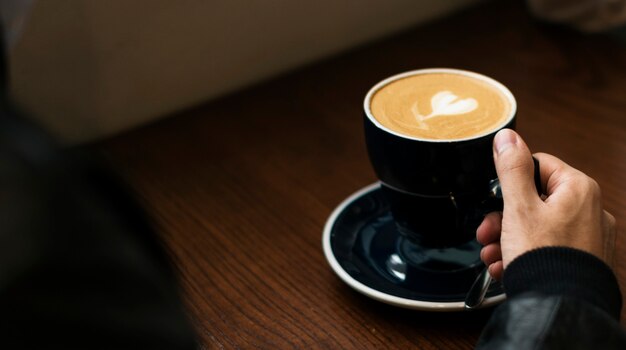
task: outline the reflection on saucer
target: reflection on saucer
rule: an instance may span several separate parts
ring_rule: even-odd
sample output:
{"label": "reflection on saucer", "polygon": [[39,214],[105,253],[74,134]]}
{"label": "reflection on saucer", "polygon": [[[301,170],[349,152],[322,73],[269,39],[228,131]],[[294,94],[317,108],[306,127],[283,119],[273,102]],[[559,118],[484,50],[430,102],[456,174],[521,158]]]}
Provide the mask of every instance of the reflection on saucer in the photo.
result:
{"label": "reflection on saucer", "polygon": [[386,262],[386,266],[389,273],[396,277],[399,281],[404,281],[406,278],[407,263],[398,254],[394,253],[389,256]]}
{"label": "reflection on saucer", "polygon": [[[386,303],[402,307],[423,310],[448,311],[464,310],[465,295],[476,277],[484,267],[479,258],[480,246],[475,240],[462,245],[450,248],[426,248],[406,239],[398,231],[388,208],[377,183],[366,187],[349,197],[336,208],[329,218],[324,229],[323,240],[324,253],[335,273],[345,282],[360,293]],[[504,300],[504,293],[500,283],[493,282],[481,307],[494,305]]]}

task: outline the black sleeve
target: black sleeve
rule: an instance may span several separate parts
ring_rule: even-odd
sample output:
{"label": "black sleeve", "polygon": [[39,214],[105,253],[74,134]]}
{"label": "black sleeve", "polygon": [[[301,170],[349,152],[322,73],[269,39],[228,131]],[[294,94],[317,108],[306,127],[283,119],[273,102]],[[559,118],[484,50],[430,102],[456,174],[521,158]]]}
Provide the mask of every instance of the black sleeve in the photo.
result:
{"label": "black sleeve", "polygon": [[2,110],[0,116],[0,348],[12,349],[192,349],[196,347],[194,335],[180,299],[175,274],[160,242],[142,211],[117,180],[89,156],[77,157],[60,150],[47,136],[20,119],[12,118],[12,111]]}
{"label": "black sleeve", "polygon": [[479,349],[626,349],[626,334],[618,323],[622,300],[618,284],[614,274],[606,264],[596,257],[586,252],[564,247],[546,247],[529,252],[514,260],[505,270],[503,282],[507,295],[507,301],[497,308],[485,328],[477,345]]}

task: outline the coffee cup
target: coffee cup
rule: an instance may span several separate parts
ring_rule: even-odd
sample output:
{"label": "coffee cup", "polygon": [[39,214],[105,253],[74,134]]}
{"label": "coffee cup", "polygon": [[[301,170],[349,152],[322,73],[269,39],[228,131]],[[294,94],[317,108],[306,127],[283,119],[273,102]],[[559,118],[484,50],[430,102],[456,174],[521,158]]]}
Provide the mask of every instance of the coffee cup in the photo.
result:
{"label": "coffee cup", "polygon": [[392,76],[375,85],[367,94],[364,101],[364,124],[366,145],[370,160],[399,231],[405,237],[422,246],[441,248],[457,246],[474,239],[476,229],[487,212],[501,209],[502,204],[492,150],[493,137],[501,129],[515,127],[517,106],[514,96],[504,85],[484,75],[464,70],[438,68],[415,70]]}

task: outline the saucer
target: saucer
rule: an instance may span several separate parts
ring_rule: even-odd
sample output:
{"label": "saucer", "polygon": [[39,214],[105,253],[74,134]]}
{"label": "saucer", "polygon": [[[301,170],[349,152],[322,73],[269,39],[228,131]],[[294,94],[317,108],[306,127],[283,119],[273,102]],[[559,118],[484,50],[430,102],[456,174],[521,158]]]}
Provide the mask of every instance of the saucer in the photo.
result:
{"label": "saucer", "polygon": [[[466,293],[484,266],[479,257],[481,246],[474,240],[459,246],[448,248],[431,248],[423,247],[403,237],[398,231],[389,210],[389,205],[382,195],[379,183],[374,183],[356,192],[340,203],[327,220],[323,234],[323,247],[326,258],[334,271],[343,281],[358,292],[381,302],[404,308],[429,311],[466,311],[464,303]],[[480,308],[496,305],[506,299],[501,283],[493,281]]]}

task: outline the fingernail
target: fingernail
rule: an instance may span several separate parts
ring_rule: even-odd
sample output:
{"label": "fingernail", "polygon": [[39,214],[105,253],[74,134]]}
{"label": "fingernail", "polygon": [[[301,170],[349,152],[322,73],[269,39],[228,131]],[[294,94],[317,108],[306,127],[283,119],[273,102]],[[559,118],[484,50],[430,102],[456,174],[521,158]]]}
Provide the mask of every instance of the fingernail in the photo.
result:
{"label": "fingernail", "polygon": [[517,137],[514,131],[507,129],[499,131],[496,135],[494,139],[494,147],[497,154],[501,154],[507,149],[517,143]]}

